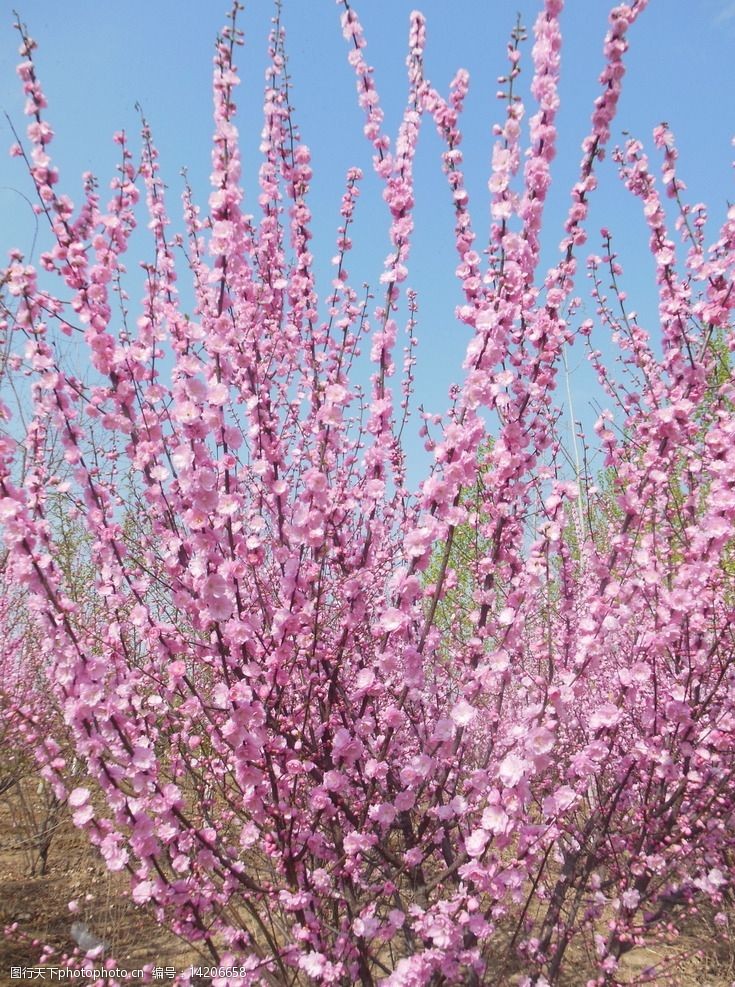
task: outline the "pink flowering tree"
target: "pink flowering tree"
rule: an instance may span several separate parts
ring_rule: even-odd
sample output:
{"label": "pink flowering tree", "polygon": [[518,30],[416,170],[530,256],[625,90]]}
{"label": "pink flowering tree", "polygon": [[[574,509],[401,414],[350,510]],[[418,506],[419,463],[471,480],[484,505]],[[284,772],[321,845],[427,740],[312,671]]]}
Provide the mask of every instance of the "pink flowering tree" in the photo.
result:
{"label": "pink flowering tree", "polygon": [[[310,159],[289,106],[282,28],[272,30],[256,216],[245,213],[235,117],[237,5],[215,48],[212,188],[206,213],[184,195],[185,237],[171,234],[155,146],[145,123],[139,160],[119,133],[120,163],[107,204],[89,177],[80,208],[60,192],[32,41],[23,28],[19,74],[27,96],[28,136],[13,149],[28,166],[52,239],[37,271],[16,251],[3,277],[10,301],[3,327],[24,350],[13,365],[29,379],[30,420],[22,439],[10,432],[0,447],[0,508],[12,577],[28,593],[45,666],[86,778],[79,784],[60,748],[44,768],[111,870],[128,870],[133,900],[231,970],[219,983],[310,984],[553,984],[584,969],[591,985],[630,982],[623,957],[705,906],[724,925],[732,877],[735,706],[732,535],[735,512],[732,328],[735,213],[713,233],[704,208],[685,203],[672,134],[663,126],[653,134],[661,179],[636,140],[615,151],[622,181],[644,209],[655,264],[661,346],[627,309],[609,235],[600,256],[587,257],[585,222],[621,90],[629,32],[646,4],[641,0],[611,10],[600,85],[556,265],[540,269],[540,235],[555,149],[562,0],[544,0],[534,28],[529,143],[521,142],[521,31],[509,44],[504,117],[494,130],[490,244],[477,243],[463,177],[460,120],[469,78],[460,70],[444,96],[424,77],[424,18],[410,18],[407,105],[395,140],[387,134],[359,18],[343,0],[342,24],[390,221],[390,247],[376,304],[349,280],[350,231],[362,177],[356,168],[347,173],[333,280],[318,294],[311,248]],[[417,135],[432,124],[442,138],[463,297],[457,317],[473,330],[456,399],[430,442],[435,464],[417,490],[409,490],[401,438],[412,387],[417,300],[407,285]],[[606,485],[565,465],[556,388],[565,347],[594,334],[613,335],[623,368],[617,377],[590,346],[590,358],[611,400],[595,429],[606,458]],[[60,486],[95,576],[81,598],[60,562],[51,500]],[[142,197],[153,242],[138,316],[128,314],[123,264]],[[73,337],[93,369],[85,382],[59,362],[53,339],[60,332]],[[582,321],[574,278],[587,266],[598,318]],[[177,260],[192,278],[196,303],[187,314],[177,292]],[[362,384],[357,356],[367,346],[373,372]],[[52,465],[57,443],[65,450],[63,471]]]}

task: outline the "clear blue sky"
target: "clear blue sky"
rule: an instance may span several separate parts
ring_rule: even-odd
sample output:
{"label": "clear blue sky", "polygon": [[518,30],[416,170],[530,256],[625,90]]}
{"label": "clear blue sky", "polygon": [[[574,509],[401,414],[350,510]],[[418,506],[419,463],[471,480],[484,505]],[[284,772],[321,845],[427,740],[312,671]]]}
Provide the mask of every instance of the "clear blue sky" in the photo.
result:
{"label": "clear blue sky", "polygon": [[[211,124],[210,76],[213,39],[227,12],[226,0],[127,0],[126,4],[85,0],[57,4],[42,0],[1,1],[0,10],[0,106],[23,128],[22,99],[14,71],[18,43],[12,27],[14,5],[41,46],[36,59],[49,102],[48,116],[58,135],[51,148],[62,173],[61,187],[76,200],[82,170],[92,170],[107,184],[117,158],[110,137],[116,129],[138,130],[134,102],[142,102],[160,150],[162,171],[171,188],[169,206],[175,218],[179,216],[180,166],[186,165],[200,202],[207,202]],[[679,140],[681,177],[689,184],[691,201],[708,201],[713,219],[720,219],[733,196],[730,140],[735,131],[735,3],[730,0],[653,0],[632,33],[627,76],[614,134],[629,131],[651,145],[651,129],[667,119]],[[539,4],[524,0],[355,0],[368,38],[368,51],[391,131],[395,131],[405,96],[405,50],[409,12],[417,5],[428,18],[427,75],[443,90],[459,65],[468,68],[473,82],[464,120],[466,167],[478,233],[486,232],[490,128],[502,109],[494,97],[497,75],[505,69],[504,48],[519,9],[530,32]],[[314,157],[315,254],[328,259],[332,254],[344,173],[354,163],[369,171],[370,151],[361,133],[362,121],[334,0],[283,0],[297,121]],[[409,280],[420,292],[419,402],[444,411],[448,384],[459,378],[467,330],[454,322],[453,309],[459,298],[453,275],[452,212],[439,161],[440,146],[429,126],[424,129],[417,167],[416,237]],[[597,84],[608,5],[607,0],[568,0],[563,17],[564,41],[559,148],[545,238],[545,257],[553,262]],[[591,213],[589,251],[598,250],[598,227],[610,226],[626,267],[625,283],[633,306],[653,323],[655,312],[643,217],[608,166]],[[250,0],[241,19],[247,42],[237,57],[243,82],[239,96],[246,190],[255,208],[261,96],[267,34],[273,9],[270,0]],[[387,246],[387,214],[376,190],[366,190],[354,234],[362,246],[351,265],[356,281],[377,284]],[[21,163],[0,153],[0,250],[31,245],[33,219],[27,206],[7,186],[30,193]],[[585,374],[575,377],[579,417],[591,395]],[[0,150],[13,141],[4,118],[0,122]],[[524,77],[529,79],[530,44]]]}

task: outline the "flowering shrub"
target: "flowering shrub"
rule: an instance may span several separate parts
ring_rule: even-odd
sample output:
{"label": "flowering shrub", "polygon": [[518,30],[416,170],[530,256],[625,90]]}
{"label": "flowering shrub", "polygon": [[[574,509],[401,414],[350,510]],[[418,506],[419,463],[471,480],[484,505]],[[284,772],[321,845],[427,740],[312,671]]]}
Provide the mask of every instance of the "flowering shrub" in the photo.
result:
{"label": "flowering shrub", "polygon": [[[221,983],[452,984],[552,984],[584,966],[592,984],[628,983],[620,959],[708,902],[724,924],[732,879],[735,698],[731,537],[735,506],[734,390],[730,363],[735,211],[709,243],[705,207],[685,204],[672,134],[662,125],[653,136],[663,162],[661,186],[679,210],[673,234],[649,160],[637,140],[614,152],[622,179],[644,209],[655,264],[662,352],[626,307],[608,234],[602,256],[584,257],[585,220],[620,93],[629,33],[646,0],[612,9],[600,85],[556,266],[540,271],[540,234],[555,148],[562,0],[545,0],[535,26],[529,145],[521,145],[522,102],[513,88],[520,70],[522,31],[509,44],[505,118],[497,128],[490,183],[493,224],[487,251],[477,244],[463,177],[460,120],[469,78],[460,70],[445,97],[424,77],[424,18],[410,19],[407,104],[395,142],[387,134],[358,16],[343,0],[342,23],[391,224],[380,302],[374,306],[349,281],[350,230],[362,175],[348,172],[332,282],[319,297],[310,250],[310,155],[292,120],[285,77],[283,31],[274,25],[265,101],[257,219],[244,213],[234,101],[237,4],[215,50],[212,190],[206,215],[185,195],[186,238],[171,236],[155,147],[145,124],[140,162],[119,133],[120,163],[107,206],[89,177],[80,209],[58,191],[44,100],[25,29],[19,73],[28,99],[27,141],[14,149],[27,162],[54,239],[37,272],[16,251],[3,279],[12,301],[3,326],[26,345],[15,366],[30,378],[32,411],[23,441],[1,440],[0,508],[12,575],[29,593],[48,673],[87,778],[73,784],[61,750],[44,768],[111,870],[129,870],[132,897],[182,937],[205,944],[216,965],[239,970]],[[455,403],[431,443],[435,463],[416,493],[408,489],[401,438],[412,386],[416,297],[406,288],[412,229],[413,165],[419,127],[429,121],[442,137],[463,296],[457,316],[473,330]],[[618,413],[603,412],[596,427],[607,470],[604,486],[565,467],[555,393],[564,347],[594,332],[613,335],[625,373],[615,378],[595,349],[589,355]],[[60,486],[95,576],[82,599],[61,565],[49,502]],[[142,194],[154,247],[138,319],[128,320],[121,275]],[[60,362],[52,341],[58,331],[76,337],[93,370],[84,382]],[[581,320],[574,276],[586,261],[598,309],[596,322]],[[196,307],[186,315],[176,289],[177,254],[193,279]],[[368,344],[373,373],[363,390],[356,358]],[[396,356],[404,314],[408,338],[401,379]],[[64,471],[52,466],[56,442],[64,448]],[[616,286],[610,301],[601,287],[606,269]]]}

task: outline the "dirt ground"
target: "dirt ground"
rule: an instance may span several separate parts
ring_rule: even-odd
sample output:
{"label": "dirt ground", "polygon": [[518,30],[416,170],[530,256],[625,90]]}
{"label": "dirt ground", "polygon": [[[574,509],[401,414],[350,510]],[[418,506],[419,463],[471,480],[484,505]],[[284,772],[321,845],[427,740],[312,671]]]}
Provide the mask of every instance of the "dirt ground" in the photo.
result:
{"label": "dirt ground", "polygon": [[[53,828],[44,874],[33,836],[47,811],[47,801],[38,793],[35,780],[30,784],[24,782],[0,795],[0,928],[17,923],[17,932],[0,936],[0,986],[50,983],[50,973],[42,979],[37,973],[19,977],[18,970],[37,967],[42,944],[53,946],[57,951],[48,964],[54,967],[62,954],[72,955],[77,945],[73,936],[87,934],[105,942],[105,955],[114,957],[119,967],[131,972],[148,964],[162,968],[163,976],[152,982],[163,984],[175,982],[168,976],[167,966],[180,973],[190,966],[209,962],[189,944],[181,942],[157,925],[145,911],[137,907],[122,893],[127,884],[126,876],[109,873],[82,835],[72,824],[65,809],[58,811],[50,821]],[[79,903],[78,912],[72,913],[67,905],[71,899]],[[137,986],[145,981],[131,977],[124,982]],[[90,981],[75,978],[72,982],[80,985]]]}

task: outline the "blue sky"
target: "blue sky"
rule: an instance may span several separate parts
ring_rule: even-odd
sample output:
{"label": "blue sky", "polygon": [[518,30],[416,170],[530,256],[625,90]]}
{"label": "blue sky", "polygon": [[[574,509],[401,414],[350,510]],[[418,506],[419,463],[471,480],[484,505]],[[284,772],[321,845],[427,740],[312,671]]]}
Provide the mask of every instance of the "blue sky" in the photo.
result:
{"label": "blue sky", "polygon": [[[22,99],[14,70],[17,48],[11,9],[16,5],[40,47],[36,59],[49,102],[48,117],[58,135],[51,148],[62,173],[61,188],[76,198],[82,170],[93,170],[106,184],[117,158],[110,136],[119,128],[137,131],[136,100],[142,103],[159,147],[163,174],[170,186],[169,211],[179,218],[180,167],[186,165],[200,203],[208,196],[212,43],[228,4],[197,0],[129,0],[124,4],[85,0],[55,4],[42,0],[0,4],[0,106],[23,128]],[[735,3],[724,0],[653,0],[632,33],[627,75],[615,129],[617,140],[625,129],[651,146],[651,129],[664,119],[679,138],[681,176],[689,186],[690,201],[708,201],[714,225],[732,198],[731,138],[735,132]],[[428,19],[427,75],[443,90],[459,65],[469,69],[472,85],[464,120],[466,167],[476,226],[481,238],[487,229],[487,182],[491,144],[490,128],[503,108],[495,98],[496,76],[505,69],[504,48],[519,9],[530,32],[539,4],[525,0],[356,0],[391,133],[396,129],[405,94],[405,52],[409,11],[418,5]],[[334,0],[283,0],[296,117],[314,160],[313,206],[316,256],[331,258],[345,171],[354,163],[370,171],[370,150],[361,134],[362,121]],[[468,332],[452,316],[459,298],[453,274],[452,212],[439,160],[440,148],[430,126],[423,131],[416,171],[418,200],[410,282],[420,293],[418,401],[442,412],[449,383],[458,379]],[[609,4],[604,0],[568,0],[563,17],[564,40],[559,149],[544,239],[545,259],[553,263],[594,97]],[[632,304],[654,328],[655,304],[643,217],[609,167],[604,167],[591,215],[589,251],[597,251],[599,226],[611,228],[626,270],[625,283]],[[239,97],[246,191],[255,207],[261,96],[267,34],[273,9],[270,0],[251,0],[240,20],[247,40],[237,59],[243,81]],[[377,284],[387,247],[387,212],[376,187],[368,184],[355,226],[355,241],[361,244],[351,265],[355,282]],[[26,203],[9,188],[31,194],[20,163],[0,153],[0,250],[30,247],[34,220]],[[573,378],[577,416],[583,415],[593,392],[587,375],[579,369]],[[4,118],[0,123],[0,151],[13,142]],[[582,351],[571,353],[572,367],[582,359]]]}

